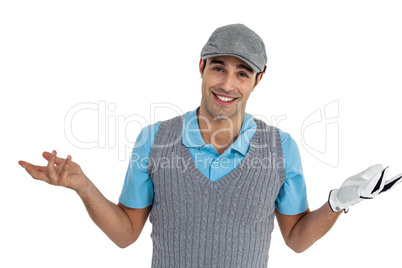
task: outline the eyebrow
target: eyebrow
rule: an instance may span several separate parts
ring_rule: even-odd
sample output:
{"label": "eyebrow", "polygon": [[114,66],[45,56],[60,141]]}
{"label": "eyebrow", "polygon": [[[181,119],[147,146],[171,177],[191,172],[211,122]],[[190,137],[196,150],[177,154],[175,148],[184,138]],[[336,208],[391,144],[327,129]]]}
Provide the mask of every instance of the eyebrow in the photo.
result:
{"label": "eyebrow", "polygon": [[[239,69],[243,69],[247,71],[252,74],[253,72],[254,74],[254,70],[250,67],[248,65],[242,64],[238,64],[236,67]],[[213,58],[210,62],[210,64],[219,64],[225,67],[225,62],[220,60],[214,59]]]}
{"label": "eyebrow", "polygon": [[237,64],[237,68],[244,69],[250,73],[252,73],[250,74],[254,73],[253,69],[250,67],[243,64],[239,64],[238,66]]}

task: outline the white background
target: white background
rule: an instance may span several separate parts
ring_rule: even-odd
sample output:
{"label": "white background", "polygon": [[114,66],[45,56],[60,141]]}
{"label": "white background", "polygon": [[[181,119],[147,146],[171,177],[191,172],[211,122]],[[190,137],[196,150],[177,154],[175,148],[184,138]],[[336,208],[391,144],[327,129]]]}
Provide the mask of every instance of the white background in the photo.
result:
{"label": "white background", "polygon": [[[329,190],[340,186],[344,179],[378,162],[390,166],[389,176],[402,172],[400,128],[401,107],[400,102],[402,63],[402,7],[399,1],[233,1],[141,1],[2,1],[0,5],[0,25],[1,151],[0,220],[1,267],[150,267],[152,248],[149,221],[137,243],[123,250],[114,245],[90,220],[81,201],[74,192],[35,181],[16,163],[20,160],[45,165],[40,153],[56,149],[63,158],[69,153],[109,200],[117,203],[128,164],[127,156],[141,127],[149,123],[175,116],[178,110],[185,112],[199,106],[201,80],[198,71],[199,52],[215,28],[232,23],[243,23],[258,33],[265,40],[268,56],[267,73],[250,98],[247,109],[249,113],[267,118],[287,116],[276,125],[291,134],[299,145],[307,184],[310,209],[316,209],[326,202]],[[402,186],[387,194],[352,207],[349,213],[342,216],[330,232],[304,253],[296,254],[286,247],[276,226],[271,245],[269,267],[379,267],[400,267],[400,259]],[[105,104],[114,109],[106,110],[106,119],[97,120],[99,110],[87,110],[77,114],[70,126],[79,141],[99,141],[94,148],[80,148],[66,137],[64,120],[70,109],[80,103]],[[333,102],[338,103],[331,126],[339,126],[339,132],[333,127],[325,134],[325,122],[311,126],[305,137],[306,146],[302,139],[302,125],[309,115]],[[321,158],[310,154],[312,148],[325,148],[325,144],[330,147],[337,144],[337,150],[325,152]],[[154,109],[151,119],[151,104],[168,103],[171,107]],[[320,161],[328,156],[335,165]]]}

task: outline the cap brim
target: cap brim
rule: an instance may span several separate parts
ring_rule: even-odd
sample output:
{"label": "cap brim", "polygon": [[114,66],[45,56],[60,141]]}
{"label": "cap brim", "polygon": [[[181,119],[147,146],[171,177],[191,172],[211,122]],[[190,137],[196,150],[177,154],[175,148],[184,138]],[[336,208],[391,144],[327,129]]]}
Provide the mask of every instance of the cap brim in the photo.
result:
{"label": "cap brim", "polygon": [[243,57],[242,56],[235,53],[212,53],[204,55],[200,58],[203,60],[215,57],[222,56],[232,56],[236,57],[241,60],[243,61],[252,68],[255,72],[259,73],[263,71],[264,70],[261,70],[253,63]]}

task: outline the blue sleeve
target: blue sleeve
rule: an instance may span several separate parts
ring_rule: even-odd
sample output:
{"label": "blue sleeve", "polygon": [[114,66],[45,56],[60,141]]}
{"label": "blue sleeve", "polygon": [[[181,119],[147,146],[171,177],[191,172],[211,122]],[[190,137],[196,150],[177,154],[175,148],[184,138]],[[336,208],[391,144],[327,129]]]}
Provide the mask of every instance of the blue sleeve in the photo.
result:
{"label": "blue sleeve", "polygon": [[132,152],[123,187],[119,200],[120,203],[127,207],[134,208],[144,208],[152,204],[153,202],[154,191],[152,182],[148,175],[147,166],[148,168],[148,161],[152,146],[161,123],[159,120],[158,122],[143,128],[137,138]]}
{"label": "blue sleeve", "polygon": [[308,205],[305,180],[303,173],[301,160],[299,150],[296,143],[288,133],[279,130],[281,138],[283,154],[285,165],[285,170],[286,180],[279,192],[276,201],[276,208],[281,213],[287,215],[295,215],[303,212],[308,209]]}

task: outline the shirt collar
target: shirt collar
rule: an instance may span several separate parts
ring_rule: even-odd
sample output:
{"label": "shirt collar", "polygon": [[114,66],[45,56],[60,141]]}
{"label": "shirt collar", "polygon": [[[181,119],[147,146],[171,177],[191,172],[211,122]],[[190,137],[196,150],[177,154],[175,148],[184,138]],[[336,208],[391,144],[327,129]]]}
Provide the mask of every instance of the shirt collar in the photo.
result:
{"label": "shirt collar", "polygon": [[[197,116],[197,111],[199,107],[194,110],[186,113],[183,118],[182,141],[185,146],[190,148],[199,147],[203,147],[207,146],[204,141],[201,135],[198,123]],[[234,149],[245,156],[249,148],[251,139],[256,131],[257,126],[253,118],[250,114],[246,113],[244,115],[242,126],[237,139],[229,148]]]}
{"label": "shirt collar", "polygon": [[185,146],[190,148],[193,147],[202,147],[206,146],[206,145],[201,135],[198,124],[197,115],[197,111],[199,107],[194,110],[186,113],[183,118],[182,140],[182,141]]}

